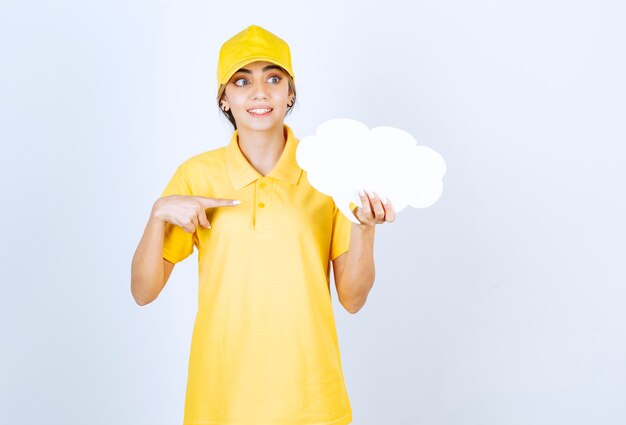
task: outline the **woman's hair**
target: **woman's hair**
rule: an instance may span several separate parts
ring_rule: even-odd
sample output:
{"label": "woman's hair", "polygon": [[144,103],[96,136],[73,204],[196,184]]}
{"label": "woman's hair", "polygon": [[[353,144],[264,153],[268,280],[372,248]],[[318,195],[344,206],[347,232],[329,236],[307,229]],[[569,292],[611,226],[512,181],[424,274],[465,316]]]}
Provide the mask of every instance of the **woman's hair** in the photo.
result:
{"label": "woman's hair", "polygon": [[[228,111],[222,111],[220,103],[226,88],[226,84],[222,84],[219,89],[217,99],[218,106],[221,112],[223,113],[233,126],[235,131],[237,129],[236,123],[230,107]],[[281,67],[283,71],[287,76],[287,78],[289,89],[293,94],[293,101],[291,105],[287,107],[287,110],[285,116],[289,114],[295,105],[296,99],[296,90],[294,81],[290,74],[285,70]]]}

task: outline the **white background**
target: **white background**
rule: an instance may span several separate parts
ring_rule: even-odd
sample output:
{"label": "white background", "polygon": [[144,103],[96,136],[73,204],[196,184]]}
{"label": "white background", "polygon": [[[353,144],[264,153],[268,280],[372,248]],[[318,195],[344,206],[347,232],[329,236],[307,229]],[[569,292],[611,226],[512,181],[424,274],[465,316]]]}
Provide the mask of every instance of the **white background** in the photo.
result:
{"label": "white background", "polygon": [[260,25],[285,39],[291,46],[299,100],[286,122],[300,139],[314,132],[317,125],[331,118],[355,118],[371,127],[386,125],[402,128],[442,154],[448,165],[442,198],[430,208],[402,210],[395,223],[378,226],[375,248],[377,279],[366,306],[354,316],[344,311],[333,294],[343,365],[356,425],[626,424],[626,202],[624,198],[626,125],[625,2],[596,0],[313,2],[105,1],[3,1],[0,10],[0,105],[1,175],[0,422],[8,424],[182,424],[188,355],[197,299],[196,254],[178,265],[159,299],[140,308],[130,294],[130,263],[153,204],[179,163],[192,155],[227,144],[232,130],[215,103],[217,58],[221,43],[250,24]]}

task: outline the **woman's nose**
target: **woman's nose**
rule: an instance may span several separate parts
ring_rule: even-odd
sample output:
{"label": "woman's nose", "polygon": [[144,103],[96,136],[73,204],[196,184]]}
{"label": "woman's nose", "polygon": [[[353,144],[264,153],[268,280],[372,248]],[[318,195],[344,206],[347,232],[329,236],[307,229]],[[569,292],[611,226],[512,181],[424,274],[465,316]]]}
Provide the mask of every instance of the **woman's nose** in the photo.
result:
{"label": "woman's nose", "polygon": [[266,89],[263,84],[258,84],[255,88],[253,94],[253,98],[256,99],[265,99],[267,98]]}
{"label": "woman's nose", "polygon": [[253,100],[266,99],[267,99],[267,97],[265,93],[263,92],[256,92],[253,98],[255,99]]}

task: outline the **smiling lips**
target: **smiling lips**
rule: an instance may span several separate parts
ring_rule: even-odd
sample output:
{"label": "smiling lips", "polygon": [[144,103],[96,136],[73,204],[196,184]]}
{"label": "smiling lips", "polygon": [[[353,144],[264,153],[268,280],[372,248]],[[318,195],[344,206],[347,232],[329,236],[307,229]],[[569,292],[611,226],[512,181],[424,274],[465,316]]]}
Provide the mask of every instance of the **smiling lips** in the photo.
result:
{"label": "smiling lips", "polygon": [[252,115],[256,117],[263,117],[269,115],[273,109],[271,108],[252,108],[254,109],[249,109],[248,112]]}

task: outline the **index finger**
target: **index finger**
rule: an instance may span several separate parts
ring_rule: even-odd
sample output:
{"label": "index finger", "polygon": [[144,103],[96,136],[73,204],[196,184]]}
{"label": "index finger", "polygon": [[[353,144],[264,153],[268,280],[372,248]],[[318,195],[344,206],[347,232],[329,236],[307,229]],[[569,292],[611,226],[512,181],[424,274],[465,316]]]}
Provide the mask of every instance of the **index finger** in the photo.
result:
{"label": "index finger", "polygon": [[241,203],[240,201],[231,199],[217,198],[213,198],[198,196],[193,197],[200,202],[204,208],[212,208],[226,206],[235,206]]}

